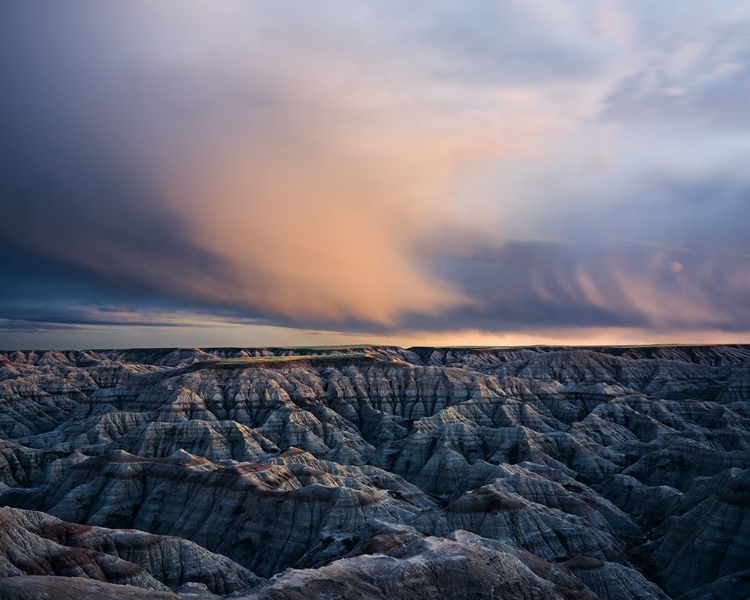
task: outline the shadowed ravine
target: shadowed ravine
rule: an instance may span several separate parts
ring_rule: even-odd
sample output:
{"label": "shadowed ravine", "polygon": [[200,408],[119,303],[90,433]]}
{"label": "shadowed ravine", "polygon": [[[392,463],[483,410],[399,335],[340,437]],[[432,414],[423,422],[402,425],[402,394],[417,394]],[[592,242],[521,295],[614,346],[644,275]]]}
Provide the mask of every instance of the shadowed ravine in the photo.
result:
{"label": "shadowed ravine", "polygon": [[750,346],[709,347],[440,349],[381,347],[287,349],[190,349],[0,353],[0,598],[156,598],[211,598],[215,595],[264,599],[351,598],[500,598],[742,600],[750,597]]}

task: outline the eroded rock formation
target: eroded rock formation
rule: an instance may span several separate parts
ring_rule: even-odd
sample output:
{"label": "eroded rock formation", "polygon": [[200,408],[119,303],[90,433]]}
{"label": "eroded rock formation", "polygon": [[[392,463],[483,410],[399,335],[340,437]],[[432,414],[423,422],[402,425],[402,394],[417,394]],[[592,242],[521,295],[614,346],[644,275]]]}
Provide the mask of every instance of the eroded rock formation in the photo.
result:
{"label": "eroded rock formation", "polygon": [[230,594],[251,598],[609,598],[744,599],[750,594],[750,347],[453,349],[369,347],[324,349],[208,349],[0,353],[0,507],[0,597],[140,597],[137,587],[163,597],[207,597]]}

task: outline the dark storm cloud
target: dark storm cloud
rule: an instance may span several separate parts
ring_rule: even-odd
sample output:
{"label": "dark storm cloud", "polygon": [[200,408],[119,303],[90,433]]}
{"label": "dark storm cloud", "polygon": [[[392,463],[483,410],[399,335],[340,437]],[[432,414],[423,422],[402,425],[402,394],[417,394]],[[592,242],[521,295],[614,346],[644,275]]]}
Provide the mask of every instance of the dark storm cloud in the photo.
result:
{"label": "dark storm cloud", "polygon": [[16,255],[16,259],[6,268],[17,277],[31,275],[26,269],[31,267],[41,275],[58,274],[62,271],[75,280],[104,285],[119,290],[167,292],[148,263],[157,257],[166,278],[194,277],[204,273],[214,273],[227,277],[225,264],[209,252],[196,247],[190,242],[177,215],[165,213],[152,203],[155,192],[146,186],[142,174],[128,170],[123,161],[108,155],[108,148],[101,151],[84,146],[90,142],[61,139],[49,132],[42,139],[34,140],[22,131],[22,121],[17,119],[13,125],[21,125],[16,132],[11,126],[4,129],[17,134],[16,152],[0,155],[0,194],[5,198],[0,226],[0,242]]}
{"label": "dark storm cloud", "polygon": [[[227,262],[191,240],[187,224],[178,212],[165,207],[155,170],[148,169],[148,159],[165,128],[175,128],[169,109],[178,105],[164,106],[154,114],[144,107],[144,95],[156,100],[144,74],[130,74],[121,56],[104,57],[84,42],[105,38],[108,31],[96,31],[97,16],[113,17],[100,7],[85,18],[80,17],[85,4],[77,2],[63,12],[50,7],[49,20],[40,16],[41,5],[25,4],[7,12],[0,37],[0,68],[4,84],[0,100],[0,196],[3,212],[0,222],[0,247],[7,259],[0,268],[4,284],[1,295],[22,297],[25,290],[41,282],[51,297],[75,286],[86,297],[150,295],[197,302],[205,299],[199,290],[183,284],[192,281],[232,284],[233,276]],[[142,144],[142,157],[134,153],[133,143]],[[135,137],[125,145],[123,131]]]}

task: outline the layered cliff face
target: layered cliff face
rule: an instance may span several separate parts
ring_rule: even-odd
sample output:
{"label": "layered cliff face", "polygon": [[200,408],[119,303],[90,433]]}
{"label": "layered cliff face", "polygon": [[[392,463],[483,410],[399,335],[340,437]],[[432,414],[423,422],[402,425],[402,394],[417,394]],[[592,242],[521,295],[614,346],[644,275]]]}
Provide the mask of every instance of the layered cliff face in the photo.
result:
{"label": "layered cliff face", "polygon": [[0,597],[206,597],[229,594],[251,598],[608,598],[745,599],[750,596],[750,347],[518,349],[346,348],[320,349],[215,349],[0,353],[0,507]]}

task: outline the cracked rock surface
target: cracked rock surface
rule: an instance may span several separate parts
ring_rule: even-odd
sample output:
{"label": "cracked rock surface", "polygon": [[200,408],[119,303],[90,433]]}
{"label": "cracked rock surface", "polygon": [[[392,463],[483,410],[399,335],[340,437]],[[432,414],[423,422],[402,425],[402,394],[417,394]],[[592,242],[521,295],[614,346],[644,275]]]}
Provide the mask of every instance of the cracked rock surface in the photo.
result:
{"label": "cracked rock surface", "polygon": [[750,346],[622,348],[470,348],[159,349],[59,352],[0,352],[0,598],[215,598],[219,596],[265,599],[348,598],[502,598],[744,600],[750,597]]}

